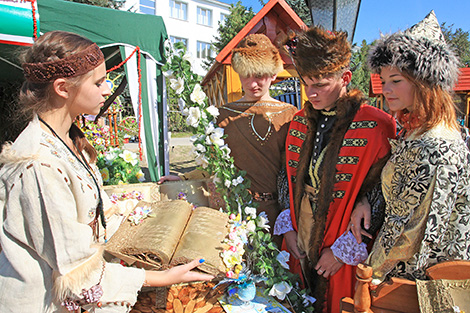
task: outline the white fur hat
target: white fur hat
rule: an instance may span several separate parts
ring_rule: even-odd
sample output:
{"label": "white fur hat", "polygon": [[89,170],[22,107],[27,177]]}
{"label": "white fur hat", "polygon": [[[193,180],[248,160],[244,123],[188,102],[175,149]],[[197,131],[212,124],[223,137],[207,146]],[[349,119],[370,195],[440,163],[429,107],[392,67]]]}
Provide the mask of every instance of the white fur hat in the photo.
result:
{"label": "white fur hat", "polygon": [[459,61],[456,55],[446,43],[435,14],[432,10],[422,21],[405,31],[382,37],[371,50],[369,56],[369,65],[375,73],[379,73],[382,67],[391,66],[409,74],[417,79],[432,85],[437,85],[447,90],[451,90],[457,81],[460,72],[459,67]]}

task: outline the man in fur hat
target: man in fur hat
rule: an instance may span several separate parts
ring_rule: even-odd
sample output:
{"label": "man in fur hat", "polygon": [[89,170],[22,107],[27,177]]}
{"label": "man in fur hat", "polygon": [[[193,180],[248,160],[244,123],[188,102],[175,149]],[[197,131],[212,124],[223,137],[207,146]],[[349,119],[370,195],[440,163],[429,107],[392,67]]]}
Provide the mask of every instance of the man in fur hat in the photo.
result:
{"label": "man in fur hat", "polygon": [[[341,253],[333,253],[332,246],[339,237],[353,236],[346,232],[354,205],[379,183],[381,169],[389,153],[390,147],[387,139],[395,136],[396,126],[392,117],[379,109],[366,105],[366,100],[359,90],[346,90],[352,76],[349,66],[351,52],[346,33],[342,32],[331,32],[315,27],[295,36],[287,45],[291,47],[290,51],[303,83],[309,101],[304,104],[304,108],[295,115],[291,123],[286,143],[287,172],[291,203],[292,230],[284,234],[288,250],[300,260],[304,279],[316,299],[316,312],[339,312],[340,299],[346,296],[353,297],[355,280],[355,267],[344,263],[355,264],[341,258]],[[345,248],[352,248],[343,244]]]}
{"label": "man in fur hat", "polygon": [[[227,136],[225,140],[231,150],[235,166],[240,169],[246,171],[246,176],[251,182],[250,191],[258,204],[258,212],[266,212],[272,232],[274,223],[281,210],[278,203],[276,177],[284,164],[285,156],[285,141],[289,124],[297,110],[293,105],[281,102],[271,97],[269,93],[269,87],[275,80],[278,73],[283,70],[283,63],[278,50],[264,34],[250,34],[244,38],[232,52],[232,67],[239,74],[244,94],[242,98],[235,102],[227,104],[221,107],[218,122],[219,127],[223,127]],[[279,245],[282,239],[278,237]]]}
{"label": "man in fur hat", "polygon": [[[278,101],[270,96],[269,88],[283,68],[282,60],[278,50],[265,34],[250,34],[244,38],[232,52],[232,66],[239,75],[244,93],[243,97],[238,101],[224,105],[219,109],[220,114],[217,121],[218,126],[223,128],[227,137],[225,141],[230,149],[236,167],[246,172],[246,176],[251,182],[250,191],[254,199],[258,204],[257,213],[266,212],[269,222],[271,233],[275,221],[281,210],[278,200],[276,179],[279,172],[284,165],[285,159],[285,141],[289,124],[297,110],[293,105]],[[176,176],[165,176],[160,179],[159,183],[169,180],[179,180]],[[201,175],[193,172],[183,178],[191,177],[195,178]],[[275,242],[280,246],[283,237],[274,237]]]}

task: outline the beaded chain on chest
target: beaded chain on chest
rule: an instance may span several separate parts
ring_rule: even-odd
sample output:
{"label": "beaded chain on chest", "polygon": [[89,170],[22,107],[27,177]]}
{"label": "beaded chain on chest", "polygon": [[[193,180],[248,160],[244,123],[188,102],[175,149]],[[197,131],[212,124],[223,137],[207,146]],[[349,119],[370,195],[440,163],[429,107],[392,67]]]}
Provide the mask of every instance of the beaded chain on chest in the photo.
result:
{"label": "beaded chain on chest", "polygon": [[[262,137],[256,129],[254,125],[254,120],[257,115],[261,115],[258,113],[250,113],[244,112],[230,108],[225,107],[223,108],[227,110],[239,114],[243,115],[249,118],[249,126],[252,130],[252,135],[256,137],[257,141],[262,145],[264,145],[272,132],[272,119],[273,117],[282,113],[290,109],[291,108],[287,108],[281,111],[277,112],[265,112],[264,114],[268,120],[268,127],[266,133]],[[239,103],[231,103],[239,106],[264,106],[277,107],[284,106],[284,104],[268,103],[257,103],[253,104]]]}

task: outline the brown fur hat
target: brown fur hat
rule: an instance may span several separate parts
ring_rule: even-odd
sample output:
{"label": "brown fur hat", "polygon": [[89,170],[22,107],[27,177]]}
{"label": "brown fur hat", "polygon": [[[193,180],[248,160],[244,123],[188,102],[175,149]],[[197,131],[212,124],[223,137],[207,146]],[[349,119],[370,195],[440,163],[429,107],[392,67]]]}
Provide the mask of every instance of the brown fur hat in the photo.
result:
{"label": "brown fur hat", "polygon": [[272,43],[268,37],[263,34],[251,34],[247,36],[239,43],[237,47],[232,50],[232,64],[233,68],[240,76],[247,77],[256,75],[257,76],[266,76],[264,75],[272,76],[277,74],[283,70],[283,65],[281,57],[277,48]]}
{"label": "brown fur hat", "polygon": [[347,39],[347,33],[335,31],[331,32],[319,27],[313,27],[296,35],[295,40],[295,47],[293,53],[293,57],[300,75],[308,77],[319,77],[335,73],[349,66],[351,55],[351,46]]}

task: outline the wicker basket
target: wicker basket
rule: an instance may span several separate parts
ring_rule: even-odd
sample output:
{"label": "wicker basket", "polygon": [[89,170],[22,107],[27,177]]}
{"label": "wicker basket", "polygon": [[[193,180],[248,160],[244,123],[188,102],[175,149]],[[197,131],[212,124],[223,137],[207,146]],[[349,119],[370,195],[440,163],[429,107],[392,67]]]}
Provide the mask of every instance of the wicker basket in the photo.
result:
{"label": "wicker basket", "polygon": [[221,286],[213,289],[215,283],[211,282],[205,283],[196,283],[184,285],[173,286],[169,288],[155,288],[144,290],[139,293],[138,299],[130,313],[161,313],[165,312],[184,313],[220,313],[224,311],[217,299],[225,292],[225,287]]}

